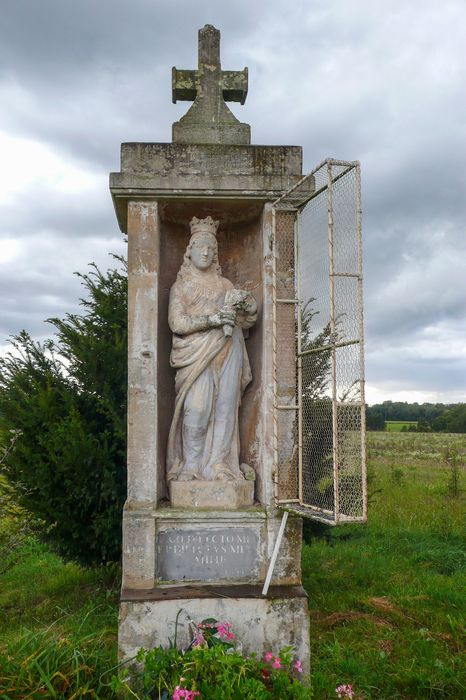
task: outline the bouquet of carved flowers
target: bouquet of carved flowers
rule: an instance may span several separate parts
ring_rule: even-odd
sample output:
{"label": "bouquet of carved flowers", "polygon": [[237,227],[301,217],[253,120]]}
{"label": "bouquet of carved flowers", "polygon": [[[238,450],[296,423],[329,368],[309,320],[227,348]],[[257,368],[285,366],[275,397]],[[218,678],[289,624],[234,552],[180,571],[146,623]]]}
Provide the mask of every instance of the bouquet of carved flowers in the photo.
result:
{"label": "bouquet of carved flowers", "polygon": [[[227,291],[224,304],[224,310],[234,311],[243,315],[254,314],[257,309],[257,303],[252,295],[249,291],[238,289],[232,289]],[[225,336],[231,336],[233,330],[231,326],[225,325],[223,329]]]}

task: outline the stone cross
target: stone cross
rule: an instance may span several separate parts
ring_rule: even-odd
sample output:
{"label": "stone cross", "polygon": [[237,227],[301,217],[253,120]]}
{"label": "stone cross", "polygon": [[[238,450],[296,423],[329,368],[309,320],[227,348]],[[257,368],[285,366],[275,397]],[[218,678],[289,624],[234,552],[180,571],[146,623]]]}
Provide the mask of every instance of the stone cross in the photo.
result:
{"label": "stone cross", "polygon": [[208,93],[214,97],[229,101],[239,102],[243,105],[247,97],[248,85],[248,69],[246,68],[242,71],[222,71],[220,61],[220,32],[211,25],[207,25],[199,31],[198,48],[198,70],[179,70],[173,66],[172,71],[172,103],[179,101],[195,101],[197,94]]}
{"label": "stone cross", "polygon": [[172,67],[172,101],[193,101],[193,105],[181,119],[173,125],[173,141],[187,143],[236,143],[241,144],[250,143],[250,125],[240,123],[226,105],[225,101],[245,103],[248,87],[248,68],[241,71],[225,71],[221,69],[220,56],[220,31],[211,25],[207,25],[199,31],[198,48],[198,70],[182,70]]}

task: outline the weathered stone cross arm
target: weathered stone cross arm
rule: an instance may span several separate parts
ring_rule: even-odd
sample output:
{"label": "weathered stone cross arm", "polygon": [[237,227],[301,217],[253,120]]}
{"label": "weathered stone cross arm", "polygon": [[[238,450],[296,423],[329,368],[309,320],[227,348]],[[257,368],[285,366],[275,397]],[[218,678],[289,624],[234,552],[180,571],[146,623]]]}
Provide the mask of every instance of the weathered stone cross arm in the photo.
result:
{"label": "weathered stone cross arm", "polygon": [[248,85],[248,69],[246,68],[242,71],[222,71],[220,60],[220,31],[211,25],[206,25],[199,31],[198,44],[198,70],[179,70],[173,67],[172,72],[172,99],[175,104],[177,100],[192,101],[207,88],[214,94],[221,95],[225,101],[235,101],[244,104],[247,95]]}
{"label": "weathered stone cross arm", "polygon": [[[194,101],[197,95],[199,80],[199,72],[195,70],[182,70],[172,67],[172,99],[173,103],[180,101]],[[248,90],[248,69],[247,67],[240,71],[221,71],[221,88],[224,101],[245,103]]]}

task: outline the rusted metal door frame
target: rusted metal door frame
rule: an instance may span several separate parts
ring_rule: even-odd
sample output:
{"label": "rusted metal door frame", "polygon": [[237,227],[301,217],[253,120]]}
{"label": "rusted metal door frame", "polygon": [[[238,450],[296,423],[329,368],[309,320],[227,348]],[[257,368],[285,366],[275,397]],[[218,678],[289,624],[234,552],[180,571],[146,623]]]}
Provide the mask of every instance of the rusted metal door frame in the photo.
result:
{"label": "rusted metal door frame", "polygon": [[[362,252],[362,219],[360,165],[358,161],[349,162],[332,159],[326,159],[310,172],[300,179],[297,184],[272,203],[272,217],[274,248],[273,263],[273,320],[274,394],[275,398],[274,413],[275,497],[277,506],[330,524],[341,522],[364,522],[367,518],[367,500],[365,446],[364,349],[363,300]],[[331,338],[336,339],[337,313],[335,306],[335,279],[339,277],[355,277],[357,284],[358,338],[339,342],[333,340],[332,344],[302,351],[302,317],[303,301],[301,293],[300,238],[302,234],[300,229],[301,215],[308,203],[327,192],[327,238],[328,246]],[[303,489],[303,402],[302,379],[303,357],[329,348],[331,357],[331,376],[334,508],[333,512],[305,503]],[[337,349],[354,344],[359,345],[360,438],[362,497],[362,511],[360,516],[349,516],[340,513],[340,494],[338,422],[337,369]],[[357,255],[357,271],[334,270],[334,238],[333,195],[335,183],[354,169],[355,179],[354,198],[355,211]],[[279,405],[277,398],[277,306],[281,304],[293,304],[296,310],[296,401],[294,405]],[[278,415],[279,411],[295,410],[297,419],[298,479],[296,498],[280,499]],[[295,298],[277,298],[276,218],[279,211],[295,212],[294,254],[295,270]],[[313,186],[313,177],[324,168],[327,170],[327,181],[317,189]]]}

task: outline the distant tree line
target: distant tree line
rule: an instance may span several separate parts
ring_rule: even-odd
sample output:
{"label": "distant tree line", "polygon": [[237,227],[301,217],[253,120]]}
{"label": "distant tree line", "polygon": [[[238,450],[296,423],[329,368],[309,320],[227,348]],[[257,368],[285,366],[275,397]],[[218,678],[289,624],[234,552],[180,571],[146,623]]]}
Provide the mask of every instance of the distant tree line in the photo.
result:
{"label": "distant tree line", "polygon": [[418,424],[407,426],[406,430],[418,432],[439,432],[466,433],[466,403],[451,404],[433,403],[416,403],[385,401],[385,402],[366,407],[366,425],[368,430],[384,430],[386,421],[411,421]]}

